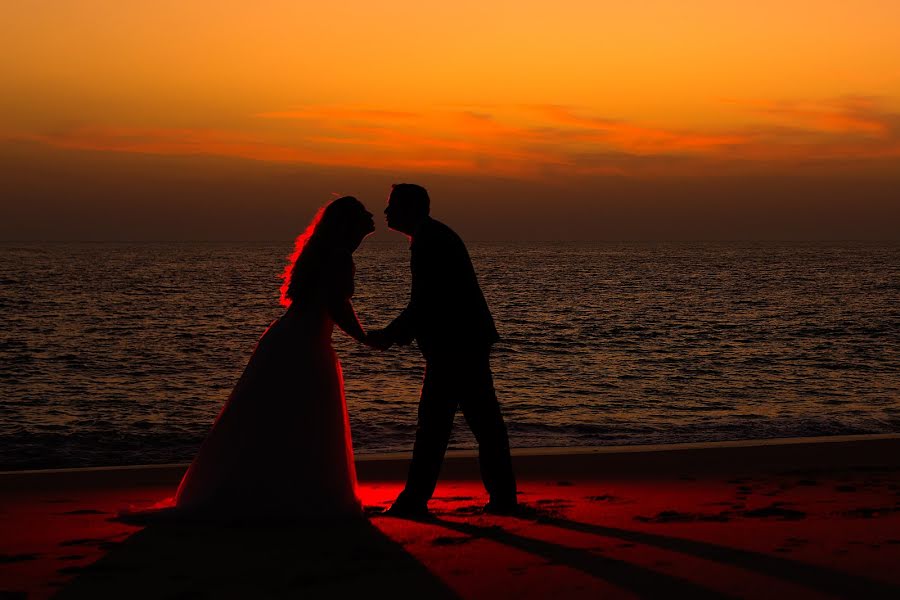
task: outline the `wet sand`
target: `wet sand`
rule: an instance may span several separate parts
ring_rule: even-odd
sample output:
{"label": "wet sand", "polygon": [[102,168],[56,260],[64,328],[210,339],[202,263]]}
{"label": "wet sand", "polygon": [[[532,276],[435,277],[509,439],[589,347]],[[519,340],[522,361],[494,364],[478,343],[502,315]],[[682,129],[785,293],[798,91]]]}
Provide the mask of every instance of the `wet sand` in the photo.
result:
{"label": "wet sand", "polygon": [[900,435],[643,447],[522,450],[514,457],[524,511],[519,517],[483,515],[484,494],[473,455],[464,452],[451,455],[431,507],[435,518],[420,523],[381,515],[402,486],[408,458],[400,455],[359,457],[360,491],[370,519],[358,523],[249,526],[151,525],[143,528],[114,520],[120,508],[146,506],[172,494],[185,465],[0,474],[0,593],[14,597],[158,598],[163,597],[344,597],[351,594],[369,597],[427,595],[437,597],[740,597],[751,598],[900,597]]}

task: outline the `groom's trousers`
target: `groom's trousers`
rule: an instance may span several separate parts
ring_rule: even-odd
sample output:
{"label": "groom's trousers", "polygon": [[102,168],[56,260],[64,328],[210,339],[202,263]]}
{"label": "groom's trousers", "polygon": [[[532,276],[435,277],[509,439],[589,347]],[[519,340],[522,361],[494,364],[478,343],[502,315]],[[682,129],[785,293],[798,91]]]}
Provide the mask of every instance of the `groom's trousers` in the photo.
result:
{"label": "groom's trousers", "polygon": [[512,467],[508,437],[495,392],[489,361],[490,349],[466,349],[438,356],[426,357],[426,371],[418,411],[418,421],[412,460],[405,489],[398,500],[411,505],[424,505],[434,492],[450,436],[456,411],[460,408],[478,443],[479,462],[482,479],[492,501],[501,504],[514,504],[516,500],[516,485]]}

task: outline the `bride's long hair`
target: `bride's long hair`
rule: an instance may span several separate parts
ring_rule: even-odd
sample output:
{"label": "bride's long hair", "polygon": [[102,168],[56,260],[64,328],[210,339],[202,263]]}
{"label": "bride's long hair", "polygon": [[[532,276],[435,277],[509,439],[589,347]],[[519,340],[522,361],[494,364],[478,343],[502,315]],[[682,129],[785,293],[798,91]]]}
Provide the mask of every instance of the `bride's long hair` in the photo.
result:
{"label": "bride's long hair", "polygon": [[288,258],[288,263],[281,275],[282,283],[280,287],[280,304],[288,308],[296,298],[311,265],[310,250],[333,243],[342,225],[341,220],[351,208],[355,209],[361,205],[358,199],[352,196],[343,196],[332,201],[319,209],[305,230],[296,238],[293,252]]}

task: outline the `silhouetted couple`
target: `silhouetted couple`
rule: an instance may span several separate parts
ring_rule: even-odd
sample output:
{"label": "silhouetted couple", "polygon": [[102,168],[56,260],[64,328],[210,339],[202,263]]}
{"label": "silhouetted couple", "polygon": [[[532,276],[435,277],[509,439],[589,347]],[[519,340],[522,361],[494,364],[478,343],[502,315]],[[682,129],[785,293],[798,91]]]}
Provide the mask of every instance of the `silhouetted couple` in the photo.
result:
{"label": "silhouetted couple", "polygon": [[380,350],[417,341],[426,362],[414,449],[406,486],[388,513],[406,517],[424,516],[436,485],[457,409],[461,409],[478,443],[482,479],[491,499],[485,511],[508,514],[516,509],[516,486],[511,464],[507,433],[495,394],[489,360],[491,346],[499,338],[463,241],[449,227],[431,218],[428,191],[416,184],[394,185],[385,212],[387,225],[411,238],[412,287],[408,307],[387,328],[365,333],[351,303],[354,287],[353,253],[374,228],[373,215],[354,197],[341,197],[324,206],[298,240],[282,285],[283,316],[273,322],[260,339],[244,371],[177,490],[175,510],[200,518],[264,518],[351,517],[361,515],[341,367],[330,342],[334,324],[358,341]]}

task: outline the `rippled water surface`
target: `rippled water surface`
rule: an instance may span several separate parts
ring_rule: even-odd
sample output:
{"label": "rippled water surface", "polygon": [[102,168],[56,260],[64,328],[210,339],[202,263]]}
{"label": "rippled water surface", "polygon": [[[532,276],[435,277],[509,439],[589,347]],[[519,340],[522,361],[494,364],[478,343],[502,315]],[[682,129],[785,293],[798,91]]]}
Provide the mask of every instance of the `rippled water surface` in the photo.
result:
{"label": "rippled water surface", "polygon": [[[664,244],[470,243],[470,250],[503,339],[494,352],[495,381],[515,447],[656,443],[900,431],[900,246],[861,244]],[[277,278],[291,244],[0,244],[0,469],[175,462],[190,460],[267,324],[280,314]],[[423,363],[415,348],[375,354],[337,331],[334,344],[342,360],[356,452],[410,450]],[[357,253],[357,311],[368,326],[383,326],[406,304],[409,282],[406,244],[366,243]],[[459,416],[453,446],[470,447],[474,441]]]}

